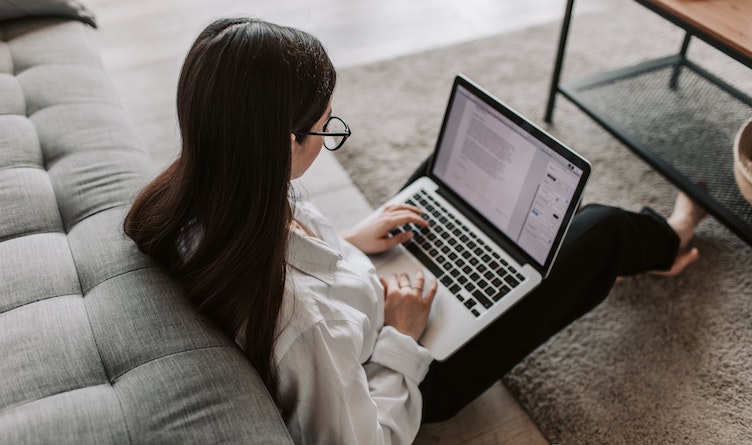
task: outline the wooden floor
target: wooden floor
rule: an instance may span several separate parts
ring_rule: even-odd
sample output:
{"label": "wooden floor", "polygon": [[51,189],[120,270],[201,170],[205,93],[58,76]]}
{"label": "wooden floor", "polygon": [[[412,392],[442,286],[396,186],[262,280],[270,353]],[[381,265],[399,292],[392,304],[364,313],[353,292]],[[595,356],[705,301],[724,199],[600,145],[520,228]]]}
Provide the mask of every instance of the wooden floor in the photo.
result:
{"label": "wooden floor", "polygon": [[[144,0],[84,0],[98,15],[99,30],[96,35],[105,64],[141,138],[158,164],[163,165],[175,157],[178,138],[174,107],[176,81],[183,58],[195,36],[212,18],[234,14],[248,15],[304,29],[319,37],[325,43],[333,60],[339,67],[357,65],[509,31],[548,21],[560,20],[564,9],[564,0],[342,0]],[[416,444],[509,444],[538,445],[548,443],[503,385],[498,383],[449,422],[423,426]],[[586,1],[579,12],[589,9]]]}

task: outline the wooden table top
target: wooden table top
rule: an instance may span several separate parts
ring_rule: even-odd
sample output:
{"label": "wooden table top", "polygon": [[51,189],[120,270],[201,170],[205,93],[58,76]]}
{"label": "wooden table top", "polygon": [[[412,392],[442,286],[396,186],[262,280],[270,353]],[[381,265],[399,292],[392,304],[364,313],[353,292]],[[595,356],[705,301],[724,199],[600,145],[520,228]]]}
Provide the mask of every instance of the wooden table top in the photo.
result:
{"label": "wooden table top", "polygon": [[740,54],[747,61],[739,60],[749,65],[752,61],[752,0],[638,0],[643,4],[650,7],[658,8],[689,24]]}

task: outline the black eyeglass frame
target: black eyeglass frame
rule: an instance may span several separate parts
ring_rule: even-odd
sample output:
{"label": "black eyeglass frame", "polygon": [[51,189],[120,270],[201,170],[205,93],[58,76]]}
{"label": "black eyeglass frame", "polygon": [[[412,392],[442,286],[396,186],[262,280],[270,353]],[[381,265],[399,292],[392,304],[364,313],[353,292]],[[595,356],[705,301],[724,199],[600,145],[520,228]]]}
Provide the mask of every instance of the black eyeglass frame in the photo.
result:
{"label": "black eyeglass frame", "polygon": [[341,122],[345,129],[345,132],[308,132],[299,131],[293,132],[293,134],[300,135],[327,136],[342,137],[342,140],[338,144],[338,145],[332,148],[326,146],[326,138],[324,141],[324,148],[330,151],[336,151],[340,149],[344,144],[346,140],[350,137],[352,133],[349,127],[344,120],[336,116],[330,116],[324,126],[324,130],[328,127],[330,122],[335,119]]}

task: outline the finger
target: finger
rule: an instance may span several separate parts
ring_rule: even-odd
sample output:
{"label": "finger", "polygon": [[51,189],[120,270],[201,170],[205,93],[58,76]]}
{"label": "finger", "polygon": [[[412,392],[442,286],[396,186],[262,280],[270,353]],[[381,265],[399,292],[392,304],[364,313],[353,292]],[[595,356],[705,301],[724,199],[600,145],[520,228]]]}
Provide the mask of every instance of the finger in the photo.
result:
{"label": "finger", "polygon": [[425,281],[425,277],[423,272],[422,270],[418,270],[415,275],[415,283],[414,288],[421,291],[421,294],[424,286]]}
{"label": "finger", "polygon": [[385,207],[384,212],[399,210],[407,210],[417,214],[423,214],[424,210],[414,206],[406,204],[400,204],[398,205],[392,205]]}
{"label": "finger", "polygon": [[379,247],[381,251],[385,251],[390,249],[394,247],[399,244],[405,243],[409,241],[414,237],[414,232],[408,231],[379,240]]}
{"label": "finger", "polygon": [[399,212],[388,215],[384,215],[383,222],[388,229],[391,229],[395,227],[404,225],[409,223],[413,223],[424,228],[430,224],[418,215],[410,212],[402,211],[404,212]]}
{"label": "finger", "polygon": [[408,275],[406,273],[402,273],[399,277],[399,283],[400,287],[410,287],[410,279]]}
{"label": "finger", "polygon": [[396,274],[391,274],[388,281],[388,288],[399,288],[399,284],[398,279]]}
{"label": "finger", "polygon": [[425,300],[429,307],[432,305],[437,292],[438,287],[438,283],[435,277],[432,281],[430,286],[425,295]]}
{"label": "finger", "polygon": [[382,238],[384,246],[393,246],[400,243],[406,242],[413,238],[415,234],[412,230],[405,230],[404,232],[400,232],[395,234],[389,234]]}

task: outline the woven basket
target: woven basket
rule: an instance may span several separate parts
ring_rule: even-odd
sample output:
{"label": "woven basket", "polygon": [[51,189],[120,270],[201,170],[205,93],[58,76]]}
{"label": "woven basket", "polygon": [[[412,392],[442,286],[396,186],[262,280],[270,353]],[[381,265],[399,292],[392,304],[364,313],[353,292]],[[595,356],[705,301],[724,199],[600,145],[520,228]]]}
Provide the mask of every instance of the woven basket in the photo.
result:
{"label": "woven basket", "polygon": [[741,126],[735,138],[734,145],[734,173],[736,181],[741,192],[745,199],[752,204],[752,118]]}

